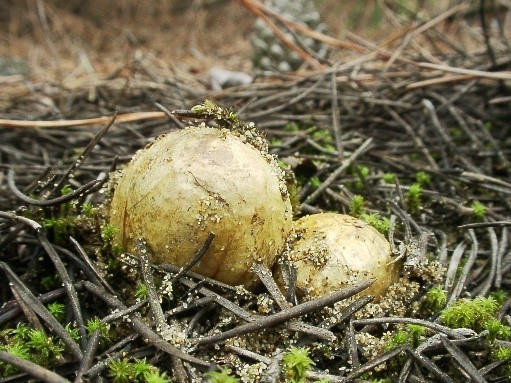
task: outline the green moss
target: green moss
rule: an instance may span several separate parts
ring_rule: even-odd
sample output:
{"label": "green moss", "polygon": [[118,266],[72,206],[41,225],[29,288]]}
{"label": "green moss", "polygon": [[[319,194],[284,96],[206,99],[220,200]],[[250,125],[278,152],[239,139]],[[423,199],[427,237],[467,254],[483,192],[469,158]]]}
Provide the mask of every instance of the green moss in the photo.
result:
{"label": "green moss", "polygon": [[408,209],[411,214],[416,214],[420,211],[422,202],[422,195],[423,191],[422,187],[419,183],[415,183],[411,185],[410,186],[406,196],[407,198]]}
{"label": "green moss", "polygon": [[94,213],[95,215],[96,210],[91,203],[84,203],[81,208],[81,212],[85,215],[88,216],[92,216]]}
{"label": "green moss", "polygon": [[74,230],[75,225],[75,221],[73,217],[69,216],[54,216],[56,217],[47,218],[43,219],[41,223],[44,228],[48,229],[52,229],[55,236],[56,241],[60,242],[66,237],[70,235],[74,235],[75,231]]}
{"label": "green moss", "polygon": [[431,183],[431,176],[427,173],[423,171],[420,171],[416,173],[416,182],[423,187]]}
{"label": "green moss", "polygon": [[[88,218],[90,222],[97,220],[96,214],[97,210],[89,203],[85,203],[79,207],[77,200],[72,200],[50,208],[41,209],[33,214],[33,219],[40,221],[42,226],[47,229],[50,235],[55,242],[60,243],[65,242],[70,236],[77,237],[82,229],[87,226],[84,222]],[[70,194],[73,190],[70,185],[65,185],[60,191],[62,196]],[[84,215],[79,217],[80,213]]]}
{"label": "green moss", "polygon": [[171,381],[167,376],[165,372],[161,372],[158,370],[154,371],[149,371],[144,374],[144,381],[147,383],[170,383]]}
{"label": "green moss", "polygon": [[30,329],[28,333],[28,338],[25,342],[31,351],[31,360],[43,366],[50,367],[56,365],[58,359],[61,359],[65,348],[63,342],[52,337],[43,332],[42,330]]}
{"label": "green moss", "polygon": [[385,350],[390,350],[403,345],[407,344],[414,348],[417,347],[424,338],[426,334],[426,327],[419,325],[407,324],[404,329],[397,331],[387,345]]}
{"label": "green moss", "polygon": [[101,236],[105,242],[105,243],[109,244],[112,243],[113,239],[115,235],[118,232],[118,228],[111,224],[106,224],[102,227],[101,232]]}
{"label": "green moss", "polygon": [[150,371],[155,371],[155,367],[148,364],[145,358],[143,359],[136,359],[132,362],[132,366],[133,370],[135,376],[139,378],[146,375],[146,374],[152,372]]}
{"label": "green moss", "polygon": [[166,383],[170,382],[166,374],[150,364],[145,359],[135,359],[131,362],[129,359],[111,360],[108,366],[108,375],[114,383],[146,382],[147,383]]}
{"label": "green moss", "polygon": [[511,362],[511,347],[500,347],[496,350],[495,355],[496,359],[498,360],[507,361]]}
{"label": "green moss", "polygon": [[80,336],[78,328],[73,326],[71,323],[67,323],[69,324],[66,324],[65,329],[66,331],[73,340],[77,343],[80,341]]}
{"label": "green moss", "polygon": [[361,190],[364,186],[364,184],[368,178],[370,174],[370,169],[367,167],[362,165],[358,165],[356,168],[356,175],[358,176],[358,180],[355,183],[355,188]]}
{"label": "green moss", "polygon": [[50,313],[60,322],[64,321],[65,315],[65,304],[63,304],[58,302],[55,302],[48,304],[47,307]]}
{"label": "green moss", "polygon": [[350,211],[350,215],[354,216],[355,217],[359,217],[364,213],[365,209],[365,200],[363,196],[359,195],[354,195],[351,202]]}
{"label": "green moss", "polygon": [[147,293],[148,295],[147,288],[147,287],[145,283],[139,283],[135,292],[135,296],[140,300],[142,301],[146,299],[147,299]]}
{"label": "green moss", "polygon": [[386,350],[390,350],[405,344],[409,343],[410,337],[407,331],[403,330],[399,330],[401,331],[397,331],[386,346]]}
{"label": "green moss", "polygon": [[318,176],[313,176],[309,181],[312,188],[316,189],[320,186],[322,182],[321,181]]}
{"label": "green moss", "polygon": [[112,253],[114,256],[118,256],[122,254],[124,251],[123,247],[121,245],[117,244],[116,244],[112,246]]}
{"label": "green moss", "polygon": [[510,297],[508,293],[502,290],[497,290],[490,293],[490,297],[496,301],[499,306],[504,304]]}
{"label": "green moss", "polygon": [[238,379],[230,375],[230,371],[227,369],[222,369],[219,371],[214,371],[206,373],[205,376],[209,378],[210,382],[211,383],[238,383],[239,381]]}
{"label": "green moss", "polygon": [[493,349],[492,355],[494,359],[498,361],[502,361],[506,363],[505,365],[501,367],[503,371],[503,372],[507,377],[509,382],[510,380],[511,382],[511,347],[498,347]]}
{"label": "green moss", "polygon": [[[26,360],[30,360],[30,351],[28,346],[20,342],[12,342],[4,345],[0,344],[0,350],[7,352],[13,355]],[[8,363],[0,361],[0,377],[5,378],[20,372],[17,368]]]}
{"label": "green moss", "polygon": [[396,177],[395,173],[386,173],[383,175],[383,179],[385,183],[390,184],[394,184],[395,182]]}
{"label": "green moss", "polygon": [[287,123],[284,127],[283,130],[287,132],[296,132],[300,130],[300,129],[299,125],[293,122],[289,122],[291,123]]}
{"label": "green moss", "polygon": [[60,277],[57,273],[52,275],[42,277],[39,283],[42,288],[46,291],[49,291],[57,288],[61,286],[62,282]]}
{"label": "green moss", "polygon": [[283,145],[283,141],[280,139],[273,137],[272,137],[270,141],[270,145],[274,147],[278,147]]}
{"label": "green moss", "polygon": [[410,338],[414,347],[418,346],[422,338],[424,338],[426,334],[426,329],[424,326],[413,324],[408,324],[406,327],[409,334],[410,334]]}
{"label": "green moss", "polygon": [[430,310],[434,312],[437,312],[444,308],[447,302],[447,292],[439,287],[432,287],[425,295],[425,301],[424,305]]}
{"label": "green moss", "polygon": [[[61,363],[64,359],[65,345],[63,341],[47,334],[42,330],[30,328],[28,324],[20,323],[15,328],[11,328],[0,331],[0,350],[8,352],[12,354],[31,361],[46,368],[52,368]],[[103,323],[98,319],[88,321],[86,327],[90,335],[96,328],[100,328],[103,341],[109,342],[112,336],[109,330],[109,325]],[[50,312],[58,319],[62,322],[62,317],[65,312],[65,306],[60,303],[53,303],[48,305]],[[0,378],[11,376],[19,371],[9,364],[0,362]],[[66,331],[73,340],[78,343],[80,339],[79,329],[70,323],[64,326]]]}
{"label": "green moss", "polygon": [[489,319],[484,325],[485,329],[488,330],[488,335],[487,339],[491,342],[495,341],[496,339],[503,340],[507,340],[511,338],[511,327],[504,325],[497,319]]}
{"label": "green moss", "polygon": [[497,302],[491,298],[478,297],[472,300],[466,299],[460,299],[451,306],[442,311],[440,318],[443,324],[452,328],[471,328],[478,332],[482,331],[487,321],[494,319],[498,309]]}
{"label": "green moss", "polygon": [[415,152],[413,153],[411,153],[409,157],[411,161],[419,161],[421,157],[419,153]]}
{"label": "green moss", "polygon": [[291,347],[289,351],[285,354],[282,361],[283,363],[283,370],[285,375],[288,382],[295,383],[301,383],[305,382],[306,374],[314,364],[313,360],[308,356],[309,350],[306,348],[301,348]]}
{"label": "green moss", "polygon": [[60,191],[61,193],[61,195],[67,195],[73,192],[73,190],[71,186],[67,184],[68,185],[63,186]]}
{"label": "green moss", "polygon": [[314,140],[318,141],[322,141],[324,143],[332,143],[333,141],[332,135],[331,134],[329,130],[323,129],[325,130],[317,130],[313,132],[311,136]]}
{"label": "green moss", "polygon": [[115,335],[111,329],[110,324],[103,322],[100,318],[95,317],[88,320],[85,326],[89,336],[97,330],[100,330],[101,341],[106,344],[110,344],[114,339]]}
{"label": "green moss", "polygon": [[358,171],[359,176],[362,180],[366,180],[369,176],[370,174],[370,170],[368,167],[361,165],[359,165],[357,169]]}
{"label": "green moss", "polygon": [[290,169],[290,166],[286,163],[283,161],[279,159],[277,162],[279,167],[283,170],[285,170],[285,171]]}
{"label": "green moss", "polygon": [[458,138],[462,136],[463,134],[462,130],[459,128],[452,128],[448,130],[450,135],[454,138]]}
{"label": "green moss", "polygon": [[485,205],[478,201],[473,201],[470,207],[471,207],[474,216],[477,221],[483,221],[486,216],[487,211],[487,207]]}
{"label": "green moss", "polygon": [[133,364],[126,359],[121,359],[119,360],[111,360],[108,366],[108,375],[112,380],[113,383],[129,383],[135,381],[136,377],[135,370],[134,372]]}
{"label": "green moss", "polygon": [[372,226],[382,234],[385,236],[387,236],[390,229],[390,221],[389,219],[385,217],[381,217],[378,213],[373,213],[369,214],[363,213],[360,215],[360,219]]}

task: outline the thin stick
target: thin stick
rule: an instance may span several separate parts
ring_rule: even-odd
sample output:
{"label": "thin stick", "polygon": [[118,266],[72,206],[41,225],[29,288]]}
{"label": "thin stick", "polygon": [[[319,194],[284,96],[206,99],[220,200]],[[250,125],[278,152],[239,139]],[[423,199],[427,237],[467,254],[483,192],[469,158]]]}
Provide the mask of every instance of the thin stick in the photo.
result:
{"label": "thin stick", "polygon": [[422,354],[412,349],[408,346],[404,346],[406,347],[406,351],[412,355],[416,361],[417,361],[432,372],[439,380],[445,383],[454,383],[454,381],[445,373],[439,368],[428,358]]}
{"label": "thin stick", "polygon": [[470,360],[470,358],[460,349],[452,342],[445,337],[446,336],[441,336],[440,338],[444,346],[451,356],[458,362],[461,367],[460,369],[466,373],[470,377],[471,381],[478,383],[486,383],[487,381],[480,373]]}
{"label": "thin stick", "polygon": [[329,187],[332,182],[353,163],[354,160],[364,153],[369,149],[371,145],[373,140],[372,138],[368,138],[360,147],[355,150],[349,158],[345,159],[337,169],[331,173],[325,181],[310,195],[305,199],[305,203],[309,204],[315,201],[324,190]]}
{"label": "thin stick", "polygon": [[90,142],[78,157],[68,168],[62,175],[60,178],[60,180],[55,183],[52,194],[59,191],[70,174],[76,169],[80,168],[84,161],[88,156],[94,149],[108,131],[109,129],[114,123],[117,117],[117,113],[114,113],[109,122],[95,134],[93,138]]}
{"label": "thin stick", "polygon": [[192,269],[194,265],[198,263],[206,253],[211,245],[212,241],[214,240],[215,234],[211,232],[208,235],[208,236],[203,245],[192,259],[173,277],[171,282],[174,283],[182,276]]}
{"label": "thin stick", "polygon": [[311,29],[299,23],[289,19],[279,14],[274,12],[266,6],[258,1],[250,0],[237,0],[252,12],[257,13],[252,9],[256,8],[268,15],[274,17],[291,29],[298,31],[321,42],[340,48],[352,50],[361,53],[363,53],[367,50],[361,45],[345,41],[339,40]]}
{"label": "thin stick", "polygon": [[29,197],[24,194],[19,189],[16,185],[14,181],[14,170],[9,169],[7,176],[7,183],[13,194],[24,202],[36,206],[49,206],[67,202],[81,195],[91,189],[92,189],[105,181],[104,179],[96,179],[89,182],[85,184],[79,188],[69,193],[53,199],[45,200],[40,200]]}
{"label": "thin stick", "polygon": [[470,69],[460,68],[443,65],[428,63],[418,63],[419,67],[438,70],[451,73],[454,73],[487,79],[502,80],[511,80],[511,71],[490,72]]}
{"label": "thin stick", "polygon": [[337,84],[335,75],[332,75],[331,83],[332,93],[332,127],[334,134],[337,151],[337,156],[340,161],[343,161],[344,151],[343,144],[341,136],[342,134],[340,119],[338,100]]}
{"label": "thin stick", "polygon": [[413,324],[423,326],[430,329],[435,331],[446,335],[455,339],[464,339],[466,334],[465,333],[465,329],[451,329],[445,326],[440,325],[436,323],[425,320],[418,319],[412,318],[390,317],[379,317],[381,318],[376,318],[358,319],[353,321],[353,324],[358,326],[372,324],[387,324],[394,323]]}
{"label": "thin stick", "polygon": [[405,346],[401,346],[396,348],[382,354],[366,363],[366,364],[362,365],[355,369],[344,378],[343,382],[350,382],[361,375],[371,370],[375,367],[391,359],[405,350]]}
{"label": "thin stick", "polygon": [[252,12],[263,20],[277,37],[290,49],[297,53],[302,59],[312,65],[314,68],[319,69],[325,68],[325,66],[318,61],[312,57],[305,51],[286,36],[270,18],[262,11],[260,7],[250,0],[238,0],[239,2]]}
{"label": "thin stick", "polygon": [[[18,128],[27,128],[31,129],[38,128],[60,128],[71,127],[86,126],[104,124],[108,124],[112,118],[111,116],[105,116],[89,119],[67,120],[46,121],[38,120],[31,121],[29,120],[20,120],[0,119],[0,126]],[[116,123],[135,122],[133,121],[150,120],[169,118],[165,112],[136,112],[134,113],[129,113],[118,115],[115,120]]]}
{"label": "thin stick", "polygon": [[421,25],[416,29],[412,31],[403,38],[403,42],[400,47],[396,50],[392,56],[388,61],[385,66],[383,72],[386,72],[390,67],[399,57],[406,46],[410,42],[416,37],[431,28],[438,24],[449,17],[469,7],[469,5],[463,3],[453,7]]}
{"label": "thin stick", "polygon": [[472,267],[477,257],[478,253],[478,242],[473,229],[469,229],[468,233],[472,242],[470,253],[468,258],[464,266],[461,274],[447,302],[447,306],[451,306],[458,298],[463,290],[466,286],[466,281],[469,275],[472,270]]}
{"label": "thin stick", "polygon": [[319,309],[345,299],[354,295],[370,286],[375,280],[369,280],[357,284],[351,287],[342,290],[336,291],[330,294],[316,298],[312,300],[298,305],[277,313],[237,327],[219,334],[193,339],[191,340],[198,345],[217,343],[230,338],[266,328],[274,327],[291,319],[311,313]]}
{"label": "thin stick", "polygon": [[156,331],[161,335],[168,331],[169,327],[166,322],[164,313],[162,308],[160,302],[154,282],[154,280],[148,257],[148,250],[145,242],[141,239],[136,239],[136,254],[139,258],[141,271],[147,292],[147,299],[148,299],[156,326]]}
{"label": "thin stick", "polygon": [[[184,360],[199,366],[208,367],[209,363],[185,353],[163,339],[156,333],[136,315],[130,315],[131,322],[130,322],[133,327],[146,341],[162,351],[170,355],[174,355]],[[114,296],[108,293],[106,290],[87,281],[84,281],[84,287],[92,293],[104,301],[110,306],[118,310],[122,310],[126,309],[126,306]]]}
{"label": "thin stick", "polygon": [[84,374],[91,368],[101,336],[101,330],[98,329],[93,332],[88,341],[87,347],[84,351],[84,357],[81,361],[76,373],[76,377],[73,383],[81,383]]}
{"label": "thin stick", "polygon": [[55,373],[27,360],[14,355],[11,353],[4,351],[0,351],[0,361],[10,364],[18,368],[26,373],[31,376],[43,382],[54,383],[70,383],[70,381]]}

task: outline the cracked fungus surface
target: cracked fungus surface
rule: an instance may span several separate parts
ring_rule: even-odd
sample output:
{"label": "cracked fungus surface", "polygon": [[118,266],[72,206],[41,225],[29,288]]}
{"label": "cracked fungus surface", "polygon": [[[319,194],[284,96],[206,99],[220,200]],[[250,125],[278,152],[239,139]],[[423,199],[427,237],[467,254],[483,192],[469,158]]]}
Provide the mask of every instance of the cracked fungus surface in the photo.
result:
{"label": "cracked fungus surface", "polygon": [[310,297],[326,294],[341,288],[369,279],[376,279],[372,286],[363,292],[364,295],[369,294],[380,297],[397,278],[399,271],[398,265],[392,263],[393,259],[389,243],[376,229],[362,221],[347,215],[332,213],[323,213],[303,217],[296,222],[296,239],[292,244],[292,249],[288,255],[289,261],[297,268],[297,288]]}
{"label": "cracked fungus surface", "polygon": [[292,226],[292,212],[281,171],[272,156],[247,143],[243,136],[227,130],[199,126],[173,132],[159,138],[143,150],[139,151],[124,171],[113,196],[110,212],[110,222],[119,229],[115,241],[127,251],[134,252],[136,238],[143,238],[147,243],[154,263],[170,263],[180,266],[186,265],[202,246],[211,231],[216,236],[206,254],[192,270],[232,285],[240,284],[250,287],[256,279],[250,269],[256,261],[270,268],[283,248]]}

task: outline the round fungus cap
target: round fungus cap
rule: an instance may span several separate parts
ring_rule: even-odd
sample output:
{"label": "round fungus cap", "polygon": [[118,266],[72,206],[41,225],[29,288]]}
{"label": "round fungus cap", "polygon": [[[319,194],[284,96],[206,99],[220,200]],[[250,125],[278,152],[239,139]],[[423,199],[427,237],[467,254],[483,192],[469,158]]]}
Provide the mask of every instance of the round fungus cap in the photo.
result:
{"label": "round fungus cap", "polygon": [[333,213],[322,213],[302,217],[295,223],[295,238],[288,256],[291,263],[297,270],[297,277],[296,286],[307,298],[323,295],[365,280],[376,279],[372,285],[360,294],[366,295],[370,294],[378,297],[384,294],[386,290],[397,278],[399,274],[399,266],[394,263],[389,242],[376,229],[362,221],[351,216]]}
{"label": "round fungus cap", "polygon": [[121,178],[115,190],[110,209],[110,221],[118,230],[114,241],[126,251],[133,252],[137,238],[145,240],[154,262],[186,266],[197,253],[212,232],[215,236],[208,250],[192,270],[230,285],[242,285],[251,288],[257,279],[250,269],[255,262],[271,267],[283,249],[292,227],[292,214],[290,202],[281,171],[273,157],[248,143],[244,136],[229,130],[212,128],[202,125],[166,134],[144,149],[138,152],[124,170]]}

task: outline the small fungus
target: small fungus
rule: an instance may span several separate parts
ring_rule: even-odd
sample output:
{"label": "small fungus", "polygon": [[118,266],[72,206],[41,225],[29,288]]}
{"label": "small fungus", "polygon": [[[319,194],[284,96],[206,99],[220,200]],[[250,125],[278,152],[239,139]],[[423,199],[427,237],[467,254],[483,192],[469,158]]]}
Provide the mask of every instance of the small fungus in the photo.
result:
{"label": "small fungus", "polygon": [[376,297],[382,296],[390,285],[398,278],[400,269],[399,264],[394,262],[389,242],[374,228],[362,221],[351,216],[333,213],[322,213],[303,217],[296,222],[296,229],[295,239],[291,242],[292,249],[288,254],[289,261],[297,270],[296,288],[302,292],[306,299],[332,292],[369,279],[375,279],[374,283],[367,289],[362,292],[363,296],[370,294]]}

